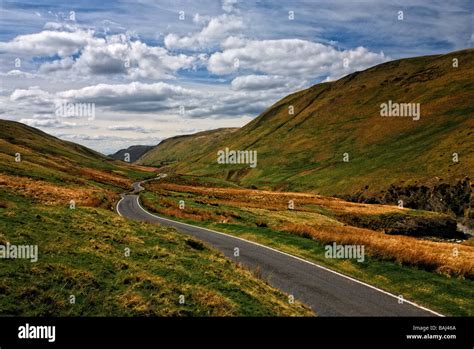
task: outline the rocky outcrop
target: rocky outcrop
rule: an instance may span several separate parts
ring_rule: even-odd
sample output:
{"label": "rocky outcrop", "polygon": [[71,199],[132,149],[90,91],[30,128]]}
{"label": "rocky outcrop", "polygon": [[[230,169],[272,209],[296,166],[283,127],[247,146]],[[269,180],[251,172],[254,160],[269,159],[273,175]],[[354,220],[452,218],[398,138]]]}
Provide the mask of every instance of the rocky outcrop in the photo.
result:
{"label": "rocky outcrop", "polygon": [[383,232],[387,234],[396,235],[405,235],[419,237],[434,237],[446,239],[461,239],[465,238],[464,233],[458,231],[456,219],[448,215],[439,213],[427,213],[418,216],[400,213],[387,213],[389,214],[374,215],[346,214],[337,216],[338,220],[347,224],[354,226]]}
{"label": "rocky outcrop", "polygon": [[387,189],[375,194],[368,194],[368,187],[352,195],[343,196],[342,198],[349,201],[361,203],[397,205],[402,201],[403,207],[444,213],[444,215],[429,217],[425,216],[413,217],[399,217],[395,219],[388,217],[368,220],[357,217],[347,223],[357,226],[378,230],[382,230],[387,234],[418,236],[430,236],[453,239],[466,238],[474,225],[474,197],[473,182],[466,177],[454,184],[440,183],[430,187],[425,185],[416,185],[402,186],[392,185]]}
{"label": "rocky outcrop", "polygon": [[398,204],[401,199],[403,202],[403,207],[445,213],[458,217],[466,217],[472,219],[474,218],[474,195],[473,184],[469,178],[465,177],[453,185],[445,183],[436,184],[430,187],[424,185],[418,186],[416,185],[402,186],[391,185],[387,190],[384,190],[374,195],[367,194],[366,190],[362,190],[352,195],[348,195],[342,198],[349,201],[363,203]]}
{"label": "rocky outcrop", "polygon": [[435,218],[431,217],[410,217],[396,223],[391,227],[384,230],[385,234],[404,235],[419,237],[424,236],[431,236],[450,239],[464,238],[464,234],[458,231],[456,220],[448,216],[443,215]]}

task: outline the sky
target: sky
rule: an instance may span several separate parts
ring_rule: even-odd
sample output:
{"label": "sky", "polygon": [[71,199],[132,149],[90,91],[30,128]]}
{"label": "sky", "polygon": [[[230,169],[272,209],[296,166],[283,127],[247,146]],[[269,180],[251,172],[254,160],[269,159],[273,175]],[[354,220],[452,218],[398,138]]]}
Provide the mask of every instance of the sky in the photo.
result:
{"label": "sky", "polygon": [[321,82],[330,81],[393,59],[450,52],[472,47],[474,39],[472,26],[474,2],[470,0],[324,1],[165,0],[83,1],[1,1],[0,20],[0,118],[19,121],[61,138],[81,144],[106,154],[137,144],[154,145],[169,137],[222,127],[241,127],[280,99],[291,93]]}

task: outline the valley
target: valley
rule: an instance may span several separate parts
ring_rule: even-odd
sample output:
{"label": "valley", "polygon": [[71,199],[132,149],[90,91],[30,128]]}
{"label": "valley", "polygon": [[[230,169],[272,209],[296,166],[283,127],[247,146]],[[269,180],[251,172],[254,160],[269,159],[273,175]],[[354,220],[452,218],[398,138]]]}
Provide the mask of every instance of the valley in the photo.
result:
{"label": "valley", "polygon": [[[171,229],[128,220],[117,215],[114,209],[121,193],[128,190],[133,182],[156,176],[155,169],[112,160],[87,148],[61,140],[23,124],[0,120],[0,246],[33,246],[36,253],[33,259],[17,259],[10,254],[0,260],[0,315],[5,316],[256,316],[313,316],[315,312],[297,301],[290,305],[287,301],[288,296],[258,279],[252,271],[230,262],[221,253]],[[14,161],[17,152],[22,154],[20,162]]]}
{"label": "valley", "polygon": [[[0,246],[37,246],[37,262],[4,258],[0,266],[0,308],[3,315],[54,316],[266,316],[435,315],[474,316],[474,238],[468,233],[472,230],[474,159],[472,80],[474,51],[469,49],[442,55],[419,57],[387,62],[331,82],[324,82],[282,98],[242,128],[223,128],[165,139],[156,146],[131,146],[108,157],[83,146],[60,139],[18,122],[0,120]],[[410,117],[382,116],[379,109],[385,104],[402,106]],[[455,57],[460,65],[450,65]],[[406,106],[419,106],[410,111]]]}
{"label": "valley", "polygon": [[[401,209],[397,206],[358,204],[312,194],[252,190],[236,187],[231,183],[220,181],[217,187],[215,179],[190,176],[169,176],[164,179],[144,184],[145,191],[140,194],[141,205],[147,210],[160,216],[222,232],[274,248],[305,259],[378,287],[448,315],[473,315],[474,303],[470,300],[473,291],[474,263],[474,239],[435,239],[429,236],[423,238],[388,234],[384,231],[401,220],[400,215],[416,218],[423,217],[434,222],[443,218],[442,214],[417,210]],[[327,258],[326,248],[335,243],[346,246],[353,245],[366,248],[364,262],[349,258]],[[294,210],[288,210],[288,200],[294,200]],[[353,219],[354,215],[359,218],[358,222]],[[184,207],[178,204],[184,200]],[[365,223],[362,229],[360,221]]]}
{"label": "valley", "polygon": [[[240,129],[220,129],[172,138],[162,142],[141,157],[137,164],[161,167],[168,173],[212,177],[233,182],[242,187],[284,191],[305,192],[344,198],[352,201],[395,205],[402,199],[405,207],[429,210],[452,214],[467,222],[472,214],[472,180],[474,176],[474,104],[473,99],[474,49],[467,49],[442,55],[424,56],[387,62],[362,71],[353,73],[336,81],[320,83],[282,98]],[[216,161],[217,151],[224,149],[253,150],[258,153],[258,166],[254,169],[244,165],[221,165]],[[384,117],[380,115],[380,105],[393,103],[419,104],[421,109],[419,121],[408,117]],[[453,59],[460,63],[453,66]]]}

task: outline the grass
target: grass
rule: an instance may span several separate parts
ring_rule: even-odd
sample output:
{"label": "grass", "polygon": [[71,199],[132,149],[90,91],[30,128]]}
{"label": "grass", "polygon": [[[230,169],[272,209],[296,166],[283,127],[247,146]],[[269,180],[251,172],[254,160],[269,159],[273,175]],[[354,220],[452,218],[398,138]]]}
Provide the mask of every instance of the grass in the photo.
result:
{"label": "grass", "polygon": [[[416,210],[399,210],[395,207],[376,205],[361,205],[330,198],[316,197],[299,193],[295,198],[297,210],[288,213],[286,194],[291,195],[295,193],[278,193],[227,188],[195,187],[173,183],[150,183],[146,186],[149,191],[141,193],[141,201],[148,210],[185,222],[221,231],[269,246],[310,260],[421,304],[447,315],[474,316],[474,282],[472,278],[472,246],[468,243],[459,244],[423,240],[411,237],[387,235],[376,231],[349,226],[337,220],[343,214],[357,214],[366,213],[385,215],[391,210],[390,219],[396,214],[431,215],[437,214]],[[366,259],[362,264],[352,260],[331,259],[325,258],[325,245],[334,241],[340,244],[363,244],[366,248]],[[177,204],[180,199],[185,199],[185,210],[180,210]],[[455,246],[460,254],[456,257],[452,254]]]}
{"label": "grass", "polygon": [[[87,148],[60,140],[28,126],[0,119],[0,244],[39,245],[39,262],[16,259],[0,259],[0,315],[7,316],[310,316],[314,313],[301,303],[289,304],[287,295],[271,287],[254,272],[232,262],[219,253],[198,241],[170,229],[126,220],[112,211],[120,192],[130,189],[131,182],[156,176],[155,169],[133,165],[111,160]],[[69,209],[70,200],[75,200],[76,209]],[[21,153],[21,161],[15,161],[15,153]],[[69,301],[72,294],[75,298],[74,305]]]}
{"label": "grass", "polygon": [[[384,229],[389,231],[403,223],[423,219],[422,231],[429,233],[427,226],[435,226],[446,219],[445,215],[421,210],[401,209],[395,206],[350,203],[339,199],[317,196],[309,194],[226,188],[200,187],[178,184],[178,179],[170,177],[171,183],[149,184],[149,188],[161,196],[159,202],[146,194],[142,195],[144,204],[159,213],[184,219],[192,219],[196,221],[235,222],[248,226],[269,226],[276,230],[282,230],[315,237],[322,241],[364,245],[368,254],[381,259],[391,260],[444,274],[474,278],[474,250],[471,246],[435,238],[426,238],[420,239],[410,236],[383,234]],[[288,210],[287,203],[291,200],[297,204],[295,210]],[[177,204],[179,200],[185,200],[186,208],[182,211]],[[460,253],[454,254],[454,248]]]}
{"label": "grass", "polygon": [[[38,244],[39,260],[35,263],[25,260],[0,260],[0,315],[5,316],[310,316],[313,312],[300,303],[288,304],[288,296],[255,277],[251,272],[231,262],[219,253],[203,244],[177,232],[173,229],[129,221],[108,210],[94,207],[79,207],[73,210],[64,207],[46,206],[37,200],[22,196],[7,190],[1,190],[0,213],[0,244]],[[71,294],[75,296],[75,305],[69,302]],[[180,296],[184,296],[184,304],[180,304]],[[125,256],[126,249],[130,249],[130,256]]]}
{"label": "grass", "polygon": [[[28,181],[28,186],[54,186],[58,188],[70,188],[74,190],[80,190],[113,192],[117,193],[128,189],[133,181],[148,178],[154,175],[154,169],[137,166],[132,166],[123,162],[113,160],[82,146],[61,140],[38,130],[13,121],[0,120],[0,179],[4,184],[9,186],[13,184],[17,187]],[[20,161],[16,161],[16,153],[21,155]]]}
{"label": "grass", "polygon": [[[379,195],[391,185],[427,185],[431,187],[439,181],[453,185],[466,176],[473,178],[474,159],[473,116],[474,105],[471,97],[474,87],[470,80],[474,70],[474,50],[469,49],[449,54],[392,61],[350,75],[335,81],[316,85],[283,98],[239,130],[217,130],[174,138],[163,142],[146,154],[139,162],[149,165],[166,165],[165,172],[218,178],[230,181],[242,186],[275,189],[283,191],[308,191],[325,195],[350,195],[362,191],[368,195]],[[237,150],[257,150],[259,163],[253,170],[246,165],[219,165],[216,160],[217,151],[226,147]],[[421,103],[421,119],[415,122],[409,118],[380,118],[380,105],[389,100],[400,103]],[[455,164],[451,159],[453,151],[461,155],[462,160]],[[450,63],[455,56],[462,64],[455,70]],[[295,115],[288,115],[288,105],[294,106]],[[342,156],[347,152],[350,156],[349,162],[344,162]]]}

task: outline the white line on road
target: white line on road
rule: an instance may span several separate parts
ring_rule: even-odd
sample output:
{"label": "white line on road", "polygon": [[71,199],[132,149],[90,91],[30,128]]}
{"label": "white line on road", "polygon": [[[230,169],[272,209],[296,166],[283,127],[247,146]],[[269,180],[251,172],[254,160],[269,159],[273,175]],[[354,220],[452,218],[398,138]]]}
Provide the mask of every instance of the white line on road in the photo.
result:
{"label": "white line on road", "polygon": [[[299,257],[290,254],[259,243],[255,242],[231,235],[217,231],[173,220],[155,215],[149,212],[142,207],[139,201],[138,195],[136,198],[138,206],[147,214],[156,218],[167,221],[205,230],[214,233],[223,235],[232,238],[246,242],[260,247],[265,248],[298,260],[303,262],[314,266],[337,275],[370,288],[377,291],[392,297],[396,299],[400,299],[400,297],[381,289],[366,283],[330,269]],[[440,317],[444,317],[444,315],[405,299],[403,299],[403,303],[407,303],[420,309],[424,310],[433,314]]]}
{"label": "white line on road", "polygon": [[116,210],[120,217],[121,215],[121,217],[124,216],[120,213],[119,208],[120,203],[125,199],[125,196],[123,196],[119,201],[116,206]]}

